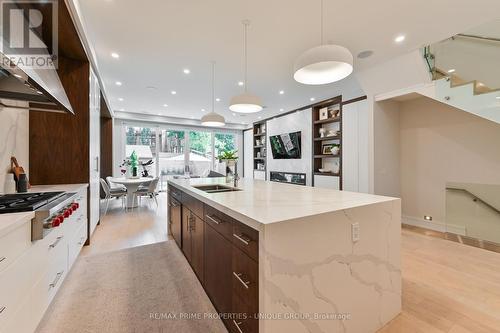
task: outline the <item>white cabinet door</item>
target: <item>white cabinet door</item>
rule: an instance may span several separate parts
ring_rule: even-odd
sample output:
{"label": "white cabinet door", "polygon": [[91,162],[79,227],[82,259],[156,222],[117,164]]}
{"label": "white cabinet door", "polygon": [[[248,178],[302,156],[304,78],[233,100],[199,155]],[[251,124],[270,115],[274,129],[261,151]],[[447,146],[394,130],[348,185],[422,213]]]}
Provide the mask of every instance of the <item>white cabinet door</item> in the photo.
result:
{"label": "white cabinet door", "polygon": [[343,167],[342,171],[343,175],[343,190],[357,192],[367,192],[368,186],[368,147],[367,104],[366,99],[358,102],[349,104],[343,106],[343,112],[342,116],[343,126],[342,134],[343,154]]}
{"label": "white cabinet door", "polygon": [[247,130],[243,132],[244,144],[244,154],[243,158],[244,166],[244,177],[247,178],[253,178],[253,153],[254,155],[253,148],[253,130]]}
{"label": "white cabinet door", "polygon": [[90,207],[89,225],[90,227],[89,234],[91,236],[100,218],[99,204],[100,202],[100,185],[99,181],[100,175],[100,90],[97,78],[91,70],[90,79],[90,117],[89,121],[90,147],[90,168],[89,187],[90,195],[89,199]]}

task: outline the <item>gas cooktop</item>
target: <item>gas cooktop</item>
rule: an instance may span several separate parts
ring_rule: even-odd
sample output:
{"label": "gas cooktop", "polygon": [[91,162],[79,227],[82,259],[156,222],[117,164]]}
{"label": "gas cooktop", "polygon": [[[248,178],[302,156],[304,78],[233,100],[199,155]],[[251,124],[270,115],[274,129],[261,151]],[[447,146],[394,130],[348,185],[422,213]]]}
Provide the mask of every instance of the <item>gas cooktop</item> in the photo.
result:
{"label": "gas cooktop", "polygon": [[7,213],[34,211],[65,194],[65,192],[43,192],[41,193],[28,193],[10,194],[0,195],[0,214]]}

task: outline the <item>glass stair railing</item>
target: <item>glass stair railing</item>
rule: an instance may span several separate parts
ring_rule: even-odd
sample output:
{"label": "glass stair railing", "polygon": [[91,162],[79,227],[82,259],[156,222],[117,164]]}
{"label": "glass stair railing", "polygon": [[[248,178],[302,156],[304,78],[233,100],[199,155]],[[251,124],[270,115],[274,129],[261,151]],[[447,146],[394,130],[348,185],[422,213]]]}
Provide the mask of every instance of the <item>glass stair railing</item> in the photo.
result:
{"label": "glass stair railing", "polygon": [[423,55],[428,67],[432,79],[435,83],[435,99],[446,103],[463,110],[490,120],[500,123],[500,19],[488,23],[434,44],[428,46],[423,49]]}

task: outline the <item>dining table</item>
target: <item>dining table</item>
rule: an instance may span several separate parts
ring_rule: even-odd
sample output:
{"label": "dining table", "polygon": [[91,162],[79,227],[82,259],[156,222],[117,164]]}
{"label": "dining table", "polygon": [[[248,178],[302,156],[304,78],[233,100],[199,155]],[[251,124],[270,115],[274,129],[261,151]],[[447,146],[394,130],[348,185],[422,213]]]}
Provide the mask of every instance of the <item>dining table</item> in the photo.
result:
{"label": "dining table", "polygon": [[115,177],[110,177],[109,181],[116,184],[120,184],[126,187],[127,194],[126,195],[126,202],[127,208],[134,208],[138,206],[137,199],[136,201],[137,196],[135,194],[140,185],[145,185],[150,183],[154,179],[146,177],[135,178]]}

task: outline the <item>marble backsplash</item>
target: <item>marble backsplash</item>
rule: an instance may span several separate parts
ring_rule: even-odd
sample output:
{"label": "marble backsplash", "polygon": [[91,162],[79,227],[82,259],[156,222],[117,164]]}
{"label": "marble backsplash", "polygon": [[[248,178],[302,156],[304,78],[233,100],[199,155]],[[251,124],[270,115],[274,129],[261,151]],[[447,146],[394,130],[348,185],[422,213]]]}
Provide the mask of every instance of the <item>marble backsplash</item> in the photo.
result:
{"label": "marble backsplash", "polygon": [[[12,174],[8,173],[10,169],[10,157],[15,155],[19,162],[26,172],[28,172],[29,150],[29,111],[11,108],[1,108],[0,111],[0,193],[4,193],[5,184],[8,177],[12,177]],[[15,105],[20,105],[26,102],[19,102]],[[13,104],[10,100],[8,104]]]}

